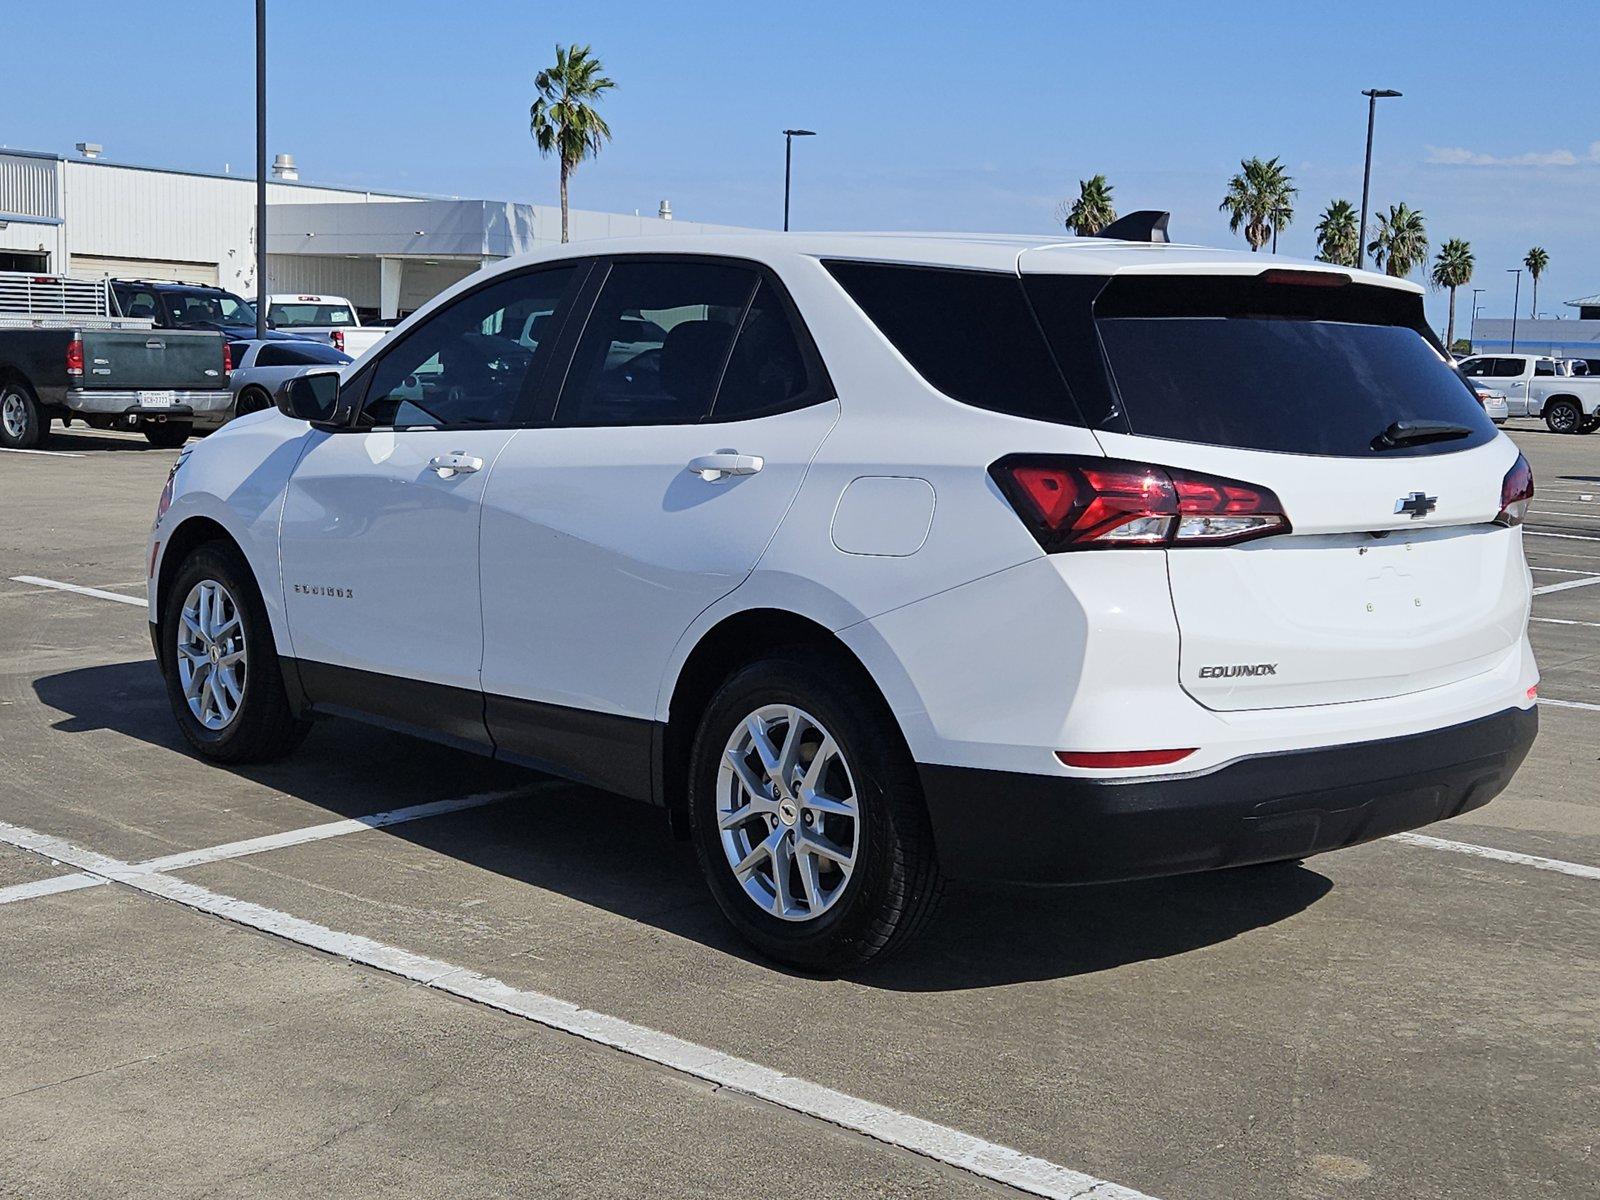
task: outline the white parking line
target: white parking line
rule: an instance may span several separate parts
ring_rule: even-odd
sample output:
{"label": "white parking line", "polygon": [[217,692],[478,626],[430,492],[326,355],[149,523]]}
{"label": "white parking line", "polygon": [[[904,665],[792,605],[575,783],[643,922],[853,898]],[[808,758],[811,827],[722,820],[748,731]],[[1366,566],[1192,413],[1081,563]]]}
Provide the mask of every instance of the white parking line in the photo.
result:
{"label": "white parking line", "polygon": [[1153,1200],[1144,1194],[1020,1151],[667,1034],[536,992],[519,989],[491,977],[358,935],[333,929],[105,856],[52,836],[0,822],[0,842],[55,859],[112,882],[490,1007],[783,1107],[1033,1195],[1059,1200]]}
{"label": "white parking line", "polygon": [[1600,572],[1589,571],[1567,568],[1560,568],[1532,565],[1529,570],[1578,576],[1587,576],[1600,577]]}
{"label": "white parking line", "polygon": [[1553,699],[1541,695],[1538,699],[1538,704],[1542,706],[1546,705],[1563,708],[1594,711],[1600,711],[1600,703],[1594,703]]}
{"label": "white parking line", "polygon": [[147,608],[146,598],[125,595],[100,589],[37,577],[23,575],[11,577],[12,581],[69,592],[82,595]]}
{"label": "white parking line", "polygon": [[[553,780],[523,788],[436,801],[378,813],[316,825],[195,850],[180,852],[132,865],[134,870],[168,872],[365,831],[388,827],[492,804],[520,795],[531,794],[561,785]],[[108,881],[103,877],[85,873],[76,873],[0,888],[0,905],[99,886]]]}
{"label": "white parking line", "polygon": [[1600,584],[1600,576],[1590,578],[1576,579],[1534,587],[1533,592],[1535,596],[1556,592]]}
{"label": "white parking line", "polygon": [[1524,536],[1530,536],[1545,537],[1572,540],[1595,541],[1600,542],[1600,536],[1590,535],[1577,535],[1568,533],[1552,532],[1524,528]]}
{"label": "white parking line", "polygon": [[1560,624],[1565,625],[1595,627],[1600,628],[1600,622],[1552,618],[1534,616],[1529,619],[1534,622]]}
{"label": "white parking line", "polygon": [[1416,846],[1445,851],[1560,873],[1581,878],[1600,880],[1600,867],[1580,864],[1414,833],[1391,834],[1388,839]]}
{"label": "white parking line", "polygon": [[68,457],[84,457],[85,455],[81,453],[24,448],[0,447],[0,452],[34,455]]}

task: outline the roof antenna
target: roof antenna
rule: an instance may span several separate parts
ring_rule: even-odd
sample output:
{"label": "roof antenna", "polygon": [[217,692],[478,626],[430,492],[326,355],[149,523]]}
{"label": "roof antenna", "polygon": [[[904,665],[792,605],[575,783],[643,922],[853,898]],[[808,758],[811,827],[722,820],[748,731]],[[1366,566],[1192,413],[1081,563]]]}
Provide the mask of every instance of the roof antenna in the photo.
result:
{"label": "roof antenna", "polygon": [[1150,210],[1140,210],[1121,217],[1091,236],[1108,239],[1137,242],[1170,243],[1171,239],[1168,234],[1169,212]]}

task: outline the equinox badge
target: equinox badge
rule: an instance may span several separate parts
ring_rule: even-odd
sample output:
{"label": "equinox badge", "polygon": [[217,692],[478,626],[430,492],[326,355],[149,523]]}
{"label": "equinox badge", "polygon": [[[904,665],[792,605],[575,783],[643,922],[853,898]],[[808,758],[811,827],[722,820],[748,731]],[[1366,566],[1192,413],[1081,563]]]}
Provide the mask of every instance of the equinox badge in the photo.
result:
{"label": "equinox badge", "polygon": [[1397,500],[1393,510],[1395,514],[1408,513],[1413,520],[1420,519],[1437,508],[1437,497],[1431,497],[1420,491],[1414,491],[1408,496]]}

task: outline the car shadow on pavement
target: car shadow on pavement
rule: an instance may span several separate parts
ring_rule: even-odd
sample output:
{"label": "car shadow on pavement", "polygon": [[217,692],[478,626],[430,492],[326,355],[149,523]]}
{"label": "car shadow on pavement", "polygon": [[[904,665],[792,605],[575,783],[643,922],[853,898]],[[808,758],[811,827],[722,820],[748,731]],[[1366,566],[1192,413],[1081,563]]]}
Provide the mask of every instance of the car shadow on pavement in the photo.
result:
{"label": "car shadow on pavement", "polygon": [[[729,930],[700,881],[691,846],[674,838],[658,810],[575,784],[537,788],[546,777],[460,751],[340,719],[319,722],[297,754],[277,764],[230,768],[196,762],[201,771],[223,771],[288,794],[340,817],[362,816],[435,798],[529,787],[527,798],[384,829],[384,835],[752,962],[768,965]],[[1074,976],[1194,951],[1285,920],[1309,908],[1332,889],[1328,878],[1297,863],[1079,888],[1037,888],[951,883],[932,922],[902,954],[853,976],[859,985],[891,991],[951,991]],[[107,730],[182,754],[189,751],[173,722],[161,677],[153,661],[136,661],[73,670],[37,679],[33,688],[42,703],[64,715],[51,726],[63,734]]]}

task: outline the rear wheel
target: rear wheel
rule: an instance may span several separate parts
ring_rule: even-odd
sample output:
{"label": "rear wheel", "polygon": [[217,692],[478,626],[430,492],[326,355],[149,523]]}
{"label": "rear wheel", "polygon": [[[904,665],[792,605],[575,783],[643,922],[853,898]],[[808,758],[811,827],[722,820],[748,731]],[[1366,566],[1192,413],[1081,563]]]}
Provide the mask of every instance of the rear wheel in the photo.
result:
{"label": "rear wheel", "polygon": [[48,440],[49,421],[28,385],[20,381],[8,380],[0,384],[0,445],[15,449],[37,449]]}
{"label": "rear wheel", "polygon": [[890,714],[877,694],[853,672],[809,652],[793,651],[750,664],[731,677],[715,695],[701,720],[691,756],[689,790],[691,827],[701,868],[719,908],[744,938],[775,960],[812,970],[846,971],[903,945],[928,918],[941,887],[932,837],[914,765]]}
{"label": "rear wheel", "polygon": [[1583,434],[1591,434],[1600,428],[1600,415],[1585,417],[1580,427],[1579,432]]}
{"label": "rear wheel", "polygon": [[272,405],[271,397],[262,389],[254,386],[244,388],[240,393],[235,404],[234,416],[238,417],[264,410]]}
{"label": "rear wheel", "polygon": [[143,426],[143,434],[153,447],[168,449],[181,447],[192,433],[192,422],[167,421],[169,422],[148,423]]}
{"label": "rear wheel", "polygon": [[1551,402],[1545,409],[1544,416],[1547,426],[1551,432],[1566,434],[1578,433],[1585,419],[1579,406],[1573,401],[1563,399]]}
{"label": "rear wheel", "polygon": [[248,566],[235,548],[215,541],[198,547],[182,564],[162,603],[161,660],[172,710],[186,739],[204,758],[233,763],[268,761],[283,756],[300,743],[309,723],[296,719],[289,704],[268,618]]}

